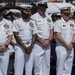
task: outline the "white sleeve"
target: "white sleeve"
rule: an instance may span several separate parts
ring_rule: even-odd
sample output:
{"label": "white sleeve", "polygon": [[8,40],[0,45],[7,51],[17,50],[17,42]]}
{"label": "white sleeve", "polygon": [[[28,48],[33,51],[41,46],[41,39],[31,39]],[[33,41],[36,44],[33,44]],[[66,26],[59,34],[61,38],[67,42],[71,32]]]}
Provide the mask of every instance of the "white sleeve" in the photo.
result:
{"label": "white sleeve", "polygon": [[73,29],[73,34],[75,34],[75,25]]}
{"label": "white sleeve", "polygon": [[54,25],[52,20],[50,16],[48,15],[47,14],[47,19],[51,22],[48,22],[48,23],[50,27],[50,29],[54,29]]}
{"label": "white sleeve", "polygon": [[75,34],[75,24],[72,20],[72,24],[74,25],[73,30],[73,34]]}
{"label": "white sleeve", "polygon": [[60,32],[61,34],[61,26],[59,21],[56,21],[54,24],[54,32]]}
{"label": "white sleeve", "polygon": [[8,35],[13,35],[12,26],[12,22],[10,21],[8,21],[9,25],[9,28]]}
{"label": "white sleeve", "polygon": [[37,27],[35,23],[34,21],[34,23],[33,34],[37,34]]}
{"label": "white sleeve", "polygon": [[15,19],[13,22],[13,32],[19,32],[19,27],[17,22],[16,21]]}
{"label": "white sleeve", "polygon": [[32,14],[31,19],[35,20],[35,16],[33,15]]}
{"label": "white sleeve", "polygon": [[54,29],[54,25],[52,21],[51,22],[51,28],[49,29]]}

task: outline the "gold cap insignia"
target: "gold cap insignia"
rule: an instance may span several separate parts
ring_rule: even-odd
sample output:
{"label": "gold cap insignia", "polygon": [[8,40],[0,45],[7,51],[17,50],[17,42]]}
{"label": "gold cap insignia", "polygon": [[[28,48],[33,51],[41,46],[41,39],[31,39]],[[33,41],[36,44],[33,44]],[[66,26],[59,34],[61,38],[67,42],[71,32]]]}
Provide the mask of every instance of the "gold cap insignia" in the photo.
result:
{"label": "gold cap insignia", "polygon": [[27,14],[31,14],[31,10],[29,9],[23,9],[23,11],[22,9],[23,13]]}

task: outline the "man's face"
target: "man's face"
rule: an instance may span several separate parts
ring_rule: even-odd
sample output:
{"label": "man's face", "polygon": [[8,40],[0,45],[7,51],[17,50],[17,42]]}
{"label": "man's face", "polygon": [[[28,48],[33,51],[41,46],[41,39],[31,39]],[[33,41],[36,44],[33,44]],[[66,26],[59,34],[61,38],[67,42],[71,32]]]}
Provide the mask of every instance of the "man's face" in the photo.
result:
{"label": "man's face", "polygon": [[66,13],[62,12],[61,15],[65,20],[69,20],[70,18],[70,13]]}
{"label": "man's face", "polygon": [[46,10],[46,8],[44,7],[39,7],[40,11],[44,14]]}

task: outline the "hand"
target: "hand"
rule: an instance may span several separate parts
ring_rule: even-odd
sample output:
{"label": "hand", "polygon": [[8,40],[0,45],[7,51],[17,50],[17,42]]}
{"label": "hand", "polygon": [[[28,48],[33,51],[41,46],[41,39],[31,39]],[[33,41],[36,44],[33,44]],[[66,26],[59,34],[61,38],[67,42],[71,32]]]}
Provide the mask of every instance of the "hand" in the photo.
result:
{"label": "hand", "polygon": [[72,43],[68,44],[68,49],[71,50],[72,50],[73,45],[71,44]]}
{"label": "hand", "polygon": [[42,42],[41,43],[43,47],[48,47],[50,43],[49,40],[42,40]]}
{"label": "hand", "polygon": [[1,46],[0,47],[0,52],[3,52],[3,50]]}
{"label": "hand", "polygon": [[0,52],[3,52],[4,51],[6,47],[4,45],[0,45]]}
{"label": "hand", "polygon": [[25,49],[25,52],[28,54],[30,54],[33,47],[31,44],[30,46]]}

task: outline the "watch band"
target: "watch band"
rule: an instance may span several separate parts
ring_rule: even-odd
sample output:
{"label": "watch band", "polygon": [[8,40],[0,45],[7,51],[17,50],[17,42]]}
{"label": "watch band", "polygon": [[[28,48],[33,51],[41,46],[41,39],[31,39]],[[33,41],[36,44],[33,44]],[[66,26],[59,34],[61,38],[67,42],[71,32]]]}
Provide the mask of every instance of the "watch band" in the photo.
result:
{"label": "watch band", "polygon": [[8,45],[5,44],[6,48],[8,48]]}

